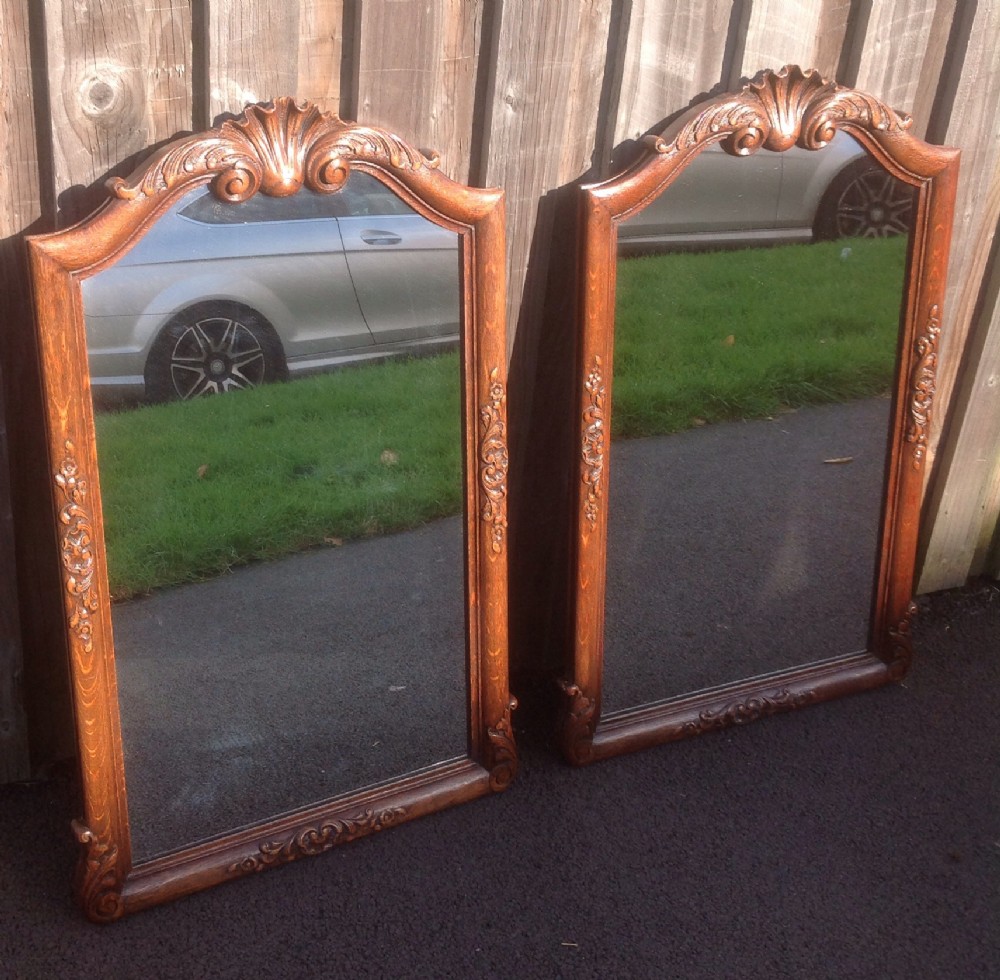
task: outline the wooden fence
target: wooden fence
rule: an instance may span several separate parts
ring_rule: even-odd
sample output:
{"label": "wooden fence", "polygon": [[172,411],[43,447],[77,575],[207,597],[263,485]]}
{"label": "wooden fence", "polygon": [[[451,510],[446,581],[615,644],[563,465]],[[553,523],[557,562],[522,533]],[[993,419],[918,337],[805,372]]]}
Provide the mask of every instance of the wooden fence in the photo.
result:
{"label": "wooden fence", "polygon": [[512,391],[523,395],[520,423],[531,426],[545,414],[533,379],[544,335],[542,310],[559,223],[558,190],[586,174],[608,173],[615,149],[711,90],[732,87],[763,68],[795,63],[864,90],[915,116],[916,133],[963,149],[963,169],[936,402],[946,423],[935,430],[920,590],[962,585],[971,574],[1000,571],[996,532],[1000,500],[1000,266],[994,240],[1000,213],[1000,2],[943,0],[280,0],[0,0],[0,274],[5,288],[0,323],[12,480],[10,495],[0,464],[0,495],[14,504],[0,513],[0,782],[27,772],[29,740],[36,762],[65,753],[67,705],[64,667],[50,651],[61,649],[61,602],[53,570],[36,556],[50,529],[32,504],[47,481],[33,419],[38,405],[21,237],[76,221],[101,200],[106,176],[126,173],[149,147],[261,100],[288,93],[441,151],[445,173],[472,184],[504,186],[507,194]]}

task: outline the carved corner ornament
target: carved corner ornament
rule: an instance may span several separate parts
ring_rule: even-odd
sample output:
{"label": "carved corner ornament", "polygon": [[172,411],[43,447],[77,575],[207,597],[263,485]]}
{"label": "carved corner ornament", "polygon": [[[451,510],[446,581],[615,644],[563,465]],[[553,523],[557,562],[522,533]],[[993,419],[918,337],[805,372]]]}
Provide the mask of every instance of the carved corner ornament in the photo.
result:
{"label": "carved corner ornament", "polygon": [[765,70],[740,91],[713,104],[682,127],[672,141],[648,136],[647,143],[658,153],[682,151],[715,139],[721,139],[723,148],[732,155],[745,156],[763,148],[775,151],[785,150],[794,145],[811,150],[819,149],[831,142],[840,124],[854,122],[876,131],[897,132],[907,130],[913,122],[910,116],[892,109],[873,96],[843,87],[826,79],[814,69],[803,71],[799,66],[785,66],[780,71]]}
{"label": "carved corner ornament", "polygon": [[243,874],[259,872],[273,866],[290,863],[303,857],[320,854],[334,847],[362,836],[377,832],[404,819],[407,813],[404,807],[391,807],[380,810],[367,809],[356,816],[331,821],[297,831],[285,839],[263,841],[258,848],[258,853],[228,866],[227,871],[231,874]]}
{"label": "carved corner ornament", "polygon": [[582,476],[586,495],[583,507],[584,515],[593,530],[596,525],[603,488],[603,479],[606,437],[606,389],[602,371],[602,363],[599,355],[595,355],[593,363],[584,381],[584,386],[588,400],[583,412]]}
{"label": "carved corner ornament", "polygon": [[584,764],[592,758],[592,745],[597,723],[596,700],[587,696],[577,684],[564,680],[559,680],[558,685],[564,697],[562,721],[559,727],[560,737],[563,750],[568,759],[575,764]]}
{"label": "carved corner ornament", "polygon": [[941,328],[939,314],[939,307],[936,303],[930,308],[926,330],[918,336],[914,343],[914,352],[917,359],[910,378],[910,411],[905,440],[913,446],[913,467],[920,470],[925,458],[934,397],[936,392],[937,350]]}
{"label": "carved corner ornament", "polygon": [[491,749],[490,770],[490,788],[495,791],[505,790],[511,783],[516,775],[518,767],[518,762],[512,724],[512,713],[518,705],[517,699],[510,696],[501,718],[497,725],[487,729]]}
{"label": "carved corner ornament", "polygon": [[365,160],[395,170],[436,169],[440,160],[435,152],[428,157],[392,134],[346,122],[333,113],[323,112],[312,103],[281,97],[268,104],[251,105],[239,116],[205,132],[168,145],[135,182],[115,176],[106,184],[113,196],[130,201],[142,195],[148,198],[199,176],[213,175],[212,188],[217,197],[233,203],[245,201],[258,192],[277,197],[293,195],[302,186],[326,194],[337,190],[346,182],[352,161]]}
{"label": "carved corner ornament", "polygon": [[918,613],[918,608],[915,602],[910,601],[907,606],[906,612],[902,620],[889,628],[890,647],[888,663],[890,677],[897,681],[902,679],[908,671],[913,657],[913,648],[911,628],[912,619]]}
{"label": "carved corner ornament", "polygon": [[486,525],[490,536],[490,549],[495,555],[503,552],[508,523],[506,504],[509,457],[506,441],[506,423],[505,412],[506,394],[504,385],[499,379],[499,369],[494,367],[490,373],[490,381],[487,400],[480,408],[481,435],[479,448],[480,482],[485,498],[480,517]]}
{"label": "carved corner ornament", "polygon": [[95,922],[110,923],[121,917],[125,909],[121,895],[125,877],[119,865],[119,854],[117,846],[101,839],[80,821],[72,821],[72,827],[76,838],[85,849],[77,868],[74,891],[87,915]]}

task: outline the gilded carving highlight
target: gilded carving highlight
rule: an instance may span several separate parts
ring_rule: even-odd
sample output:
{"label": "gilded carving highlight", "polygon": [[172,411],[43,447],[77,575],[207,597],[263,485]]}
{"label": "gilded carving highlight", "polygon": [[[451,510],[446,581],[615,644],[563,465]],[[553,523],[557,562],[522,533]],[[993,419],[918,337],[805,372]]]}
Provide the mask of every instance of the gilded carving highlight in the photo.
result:
{"label": "gilded carving highlight", "polygon": [[584,388],[589,398],[589,402],[583,412],[582,478],[586,489],[586,499],[584,503],[584,514],[591,527],[595,526],[599,511],[599,502],[603,492],[603,478],[605,443],[605,407],[606,393],[600,356],[595,355],[593,364],[584,382]]}
{"label": "gilded carving highlight", "polygon": [[74,455],[76,447],[68,440],[64,443],[65,455],[59,471],[55,475],[55,484],[67,500],[59,513],[59,520],[65,529],[61,541],[61,552],[69,627],[87,654],[93,650],[93,614],[98,610],[98,602],[93,586],[94,564],[92,520],[85,506],[87,483],[81,474]]}
{"label": "gilded carving highlight", "polygon": [[934,396],[936,391],[937,345],[941,330],[939,316],[939,308],[936,303],[929,310],[927,330],[916,338],[914,350],[917,359],[911,375],[910,415],[905,440],[913,446],[913,467],[920,469],[925,457]]}
{"label": "gilded carving highlight", "polygon": [[508,525],[506,509],[507,479],[509,460],[506,438],[505,404],[506,396],[504,385],[499,380],[499,369],[495,367],[491,370],[487,401],[480,409],[481,438],[479,448],[480,470],[480,483],[486,498],[481,513],[482,520],[488,526],[491,540],[490,546],[493,553],[498,554],[503,551],[506,531]]}

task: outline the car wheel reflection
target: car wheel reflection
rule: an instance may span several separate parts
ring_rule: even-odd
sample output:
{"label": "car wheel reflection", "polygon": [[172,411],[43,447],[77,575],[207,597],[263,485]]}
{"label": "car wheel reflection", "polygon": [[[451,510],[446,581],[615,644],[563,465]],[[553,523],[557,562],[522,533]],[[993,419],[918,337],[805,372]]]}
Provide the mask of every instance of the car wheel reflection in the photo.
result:
{"label": "car wheel reflection", "polygon": [[850,237],[881,238],[907,234],[911,224],[913,195],[910,187],[897,180],[880,168],[872,166],[865,161],[858,161],[843,172],[830,186],[821,205],[816,230],[816,238],[831,239]]}
{"label": "car wheel reflection", "polygon": [[254,311],[233,305],[209,302],[192,306],[178,314],[166,325],[152,345],[145,372],[146,395],[153,401],[180,400],[242,389],[254,388],[266,382],[284,379],[287,373],[283,351],[272,327]]}

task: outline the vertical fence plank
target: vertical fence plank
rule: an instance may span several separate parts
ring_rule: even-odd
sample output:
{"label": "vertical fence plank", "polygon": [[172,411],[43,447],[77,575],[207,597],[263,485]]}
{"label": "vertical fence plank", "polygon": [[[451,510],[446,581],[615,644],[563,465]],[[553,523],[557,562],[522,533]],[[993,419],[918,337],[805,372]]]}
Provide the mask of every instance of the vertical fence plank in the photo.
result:
{"label": "vertical fence plank", "polygon": [[344,0],[303,0],[299,27],[298,78],[295,88],[286,93],[297,98],[311,101],[324,111],[338,112],[340,101],[340,70],[343,47]]}
{"label": "vertical fence plank", "polygon": [[299,54],[300,4],[295,2],[272,3],[265,0],[213,0],[209,6],[208,45],[210,102],[210,121],[214,123],[220,115],[228,113],[239,114],[248,103],[265,101],[278,96],[295,94],[299,78]]}
{"label": "vertical fence plank", "polygon": [[[27,0],[0,0],[0,79],[0,154],[5,164],[0,170],[0,302],[3,361],[7,377],[0,377],[4,395],[15,395],[16,379],[8,353],[14,340],[12,333],[30,329],[23,278],[21,231],[35,223],[41,214],[28,37]],[[0,784],[29,776],[27,719],[24,711],[22,687],[23,667],[18,600],[11,490],[8,479],[7,419],[16,419],[16,397],[6,398],[8,410],[0,421],[0,611]]]}
{"label": "vertical fence plank", "polygon": [[895,108],[911,113],[914,118],[913,132],[920,137],[925,133],[942,67],[951,22],[956,6],[956,0],[892,0],[874,4],[859,65],[857,87],[875,94]]}
{"label": "vertical fence plank", "polygon": [[532,258],[537,282],[545,280],[545,229],[536,231],[537,206],[545,193],[583,175],[591,165],[612,4],[610,0],[592,0],[579,4],[539,4],[526,0],[506,0],[503,6],[485,163],[485,183],[505,187],[507,204],[509,342],[514,339],[533,237],[539,246]]}
{"label": "vertical fence plank", "polygon": [[634,139],[720,83],[721,70],[733,6],[732,0],[689,0],[666,6],[653,0],[634,0],[625,58],[617,123],[615,130],[615,142]]}
{"label": "vertical fence plank", "polygon": [[850,7],[841,0],[754,0],[747,33],[743,62],[743,74],[751,77],[764,68],[778,69],[787,64],[797,64],[803,68],[815,68],[827,77],[835,76]]}
{"label": "vertical fence plank", "polygon": [[442,0],[428,5],[424,0],[366,0],[362,6],[358,103],[358,117],[363,123],[382,125],[421,145],[441,152],[443,172],[457,180],[468,182],[471,155],[477,71],[477,61],[482,29],[483,0]]}
{"label": "vertical fence plank", "polygon": [[103,189],[91,185],[111,173],[127,171],[152,144],[162,142],[191,127],[190,0],[147,0],[139,4],[125,0],[107,0],[100,4],[81,4],[66,0],[55,0],[46,6],[46,32],[55,177],[63,223],[80,218],[103,199]]}
{"label": "vertical fence plank", "polygon": [[936,401],[943,408],[951,404],[940,447],[935,439],[929,449],[940,450],[928,490],[925,554],[919,584],[920,592],[962,585],[969,574],[983,570],[973,564],[984,551],[983,539],[992,536],[998,518],[995,486],[1000,428],[1000,318],[996,288],[990,288],[989,264],[997,262],[994,241],[1000,219],[1000,64],[995,53],[1000,31],[1000,4],[981,2],[976,13],[947,133],[947,142],[962,148],[961,175],[945,314],[948,334],[943,338]]}

